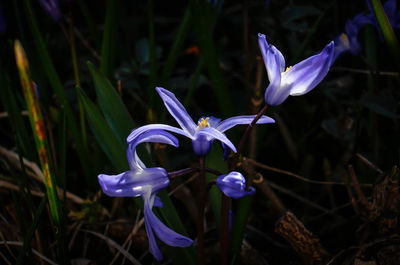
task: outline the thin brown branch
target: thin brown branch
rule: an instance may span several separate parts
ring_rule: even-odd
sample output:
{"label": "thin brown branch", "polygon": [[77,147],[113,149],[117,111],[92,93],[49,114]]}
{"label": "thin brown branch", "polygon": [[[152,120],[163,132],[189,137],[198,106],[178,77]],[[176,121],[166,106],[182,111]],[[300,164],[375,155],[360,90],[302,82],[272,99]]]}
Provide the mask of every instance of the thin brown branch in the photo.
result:
{"label": "thin brown branch", "polygon": [[[251,164],[252,164],[257,167],[265,169],[271,171],[279,173],[286,175],[291,176],[305,182],[314,184],[325,185],[340,185],[345,186],[346,184],[342,182],[322,181],[318,181],[309,179],[294,173],[284,170],[269,166],[261,163],[249,158],[244,158],[244,160]],[[367,187],[372,187],[372,184],[360,184],[360,186]]]}
{"label": "thin brown branch", "polygon": [[[371,70],[359,69],[344,67],[334,67],[329,71],[343,71],[347,72],[364,74],[371,75]],[[395,72],[379,71],[373,71],[373,74],[379,75],[392,76],[396,77],[399,76],[399,73]]]}
{"label": "thin brown branch", "polygon": [[379,173],[380,174],[382,174],[385,173],[374,164],[365,157],[360,154],[361,153],[356,153],[357,158],[358,158],[368,166],[372,169]]}
{"label": "thin brown branch", "polygon": [[273,188],[281,192],[298,200],[309,206],[317,209],[325,213],[331,213],[331,211],[309,200],[287,189],[279,185],[269,181],[268,180],[268,184]]}
{"label": "thin brown branch", "polygon": [[286,208],[282,202],[272,189],[270,187],[270,182],[265,181],[263,177],[260,173],[256,173],[257,179],[253,177],[253,182],[271,201],[281,216],[286,210]]}

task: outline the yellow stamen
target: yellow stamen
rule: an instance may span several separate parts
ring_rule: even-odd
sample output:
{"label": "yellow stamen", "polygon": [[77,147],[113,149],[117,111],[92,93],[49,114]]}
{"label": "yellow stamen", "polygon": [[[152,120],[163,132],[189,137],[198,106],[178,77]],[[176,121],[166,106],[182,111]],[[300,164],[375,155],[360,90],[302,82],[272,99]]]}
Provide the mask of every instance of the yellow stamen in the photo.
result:
{"label": "yellow stamen", "polygon": [[209,121],[209,117],[204,118],[206,119],[202,118],[200,119],[202,120],[198,121],[198,125],[199,129],[203,129],[207,127],[211,127],[210,126],[208,119]]}
{"label": "yellow stamen", "polygon": [[287,73],[292,67],[293,66],[288,66],[290,67],[287,67],[284,73]]}
{"label": "yellow stamen", "polygon": [[348,42],[348,38],[347,34],[343,33],[342,33],[340,37],[342,41],[347,42]]}
{"label": "yellow stamen", "polygon": [[349,47],[350,43],[349,45],[349,40],[347,34],[343,33],[340,35],[340,38],[342,43],[345,47]]}

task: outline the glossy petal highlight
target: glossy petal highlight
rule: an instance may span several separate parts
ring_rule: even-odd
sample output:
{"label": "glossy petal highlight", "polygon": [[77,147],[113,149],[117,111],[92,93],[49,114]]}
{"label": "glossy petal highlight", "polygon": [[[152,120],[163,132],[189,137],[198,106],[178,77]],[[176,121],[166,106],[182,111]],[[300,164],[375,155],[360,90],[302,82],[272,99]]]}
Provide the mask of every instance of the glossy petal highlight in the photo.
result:
{"label": "glossy petal highlight", "polygon": [[308,58],[297,64],[292,67],[288,67],[284,72],[284,60],[282,54],[272,45],[268,45],[263,34],[259,34],[259,42],[261,51],[264,60],[270,83],[265,92],[264,97],[267,105],[276,106],[282,104],[289,95],[295,96],[302,95],[308,92],[321,82],[328,72],[334,58],[335,53],[333,41],[330,43],[318,54]]}
{"label": "glossy petal highlight", "polygon": [[193,135],[195,132],[197,126],[189,115],[184,107],[177,99],[173,93],[161,87],[156,87],[156,91],[158,92],[169,112],[175,119],[179,124],[183,130],[189,134]]}
{"label": "glossy petal highlight", "polygon": [[[247,125],[251,123],[257,115],[247,115],[245,116],[237,116],[229,118],[217,124],[216,129],[220,131],[220,132],[224,132],[229,129],[237,125]],[[267,116],[263,115],[257,122],[256,124],[260,124],[275,123],[275,120]]]}
{"label": "glossy petal highlight", "polygon": [[227,196],[231,198],[237,199],[245,196],[252,195],[255,193],[255,188],[251,187],[246,188],[246,183],[245,179],[241,173],[234,171],[226,175],[222,175],[217,178],[216,183],[217,187]]}

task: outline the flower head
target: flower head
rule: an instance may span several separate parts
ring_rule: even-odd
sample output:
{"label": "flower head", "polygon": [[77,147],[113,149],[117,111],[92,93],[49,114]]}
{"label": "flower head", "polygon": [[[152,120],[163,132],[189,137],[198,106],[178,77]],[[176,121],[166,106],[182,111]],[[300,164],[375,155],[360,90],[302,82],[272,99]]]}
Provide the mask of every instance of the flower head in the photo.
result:
{"label": "flower head", "polygon": [[55,22],[59,22],[62,18],[62,15],[59,7],[59,3],[58,0],[39,0],[39,3],[46,12]]}
{"label": "flower head", "polygon": [[[212,116],[199,118],[198,124],[194,122],[182,104],[178,100],[173,93],[161,87],[155,87],[161,97],[169,113],[173,116],[180,126],[182,128],[177,128],[172,126],[161,124],[152,124],[143,126],[135,130],[128,136],[127,141],[129,144],[138,134],[151,129],[158,129],[170,131],[183,135],[191,139],[194,152],[198,155],[206,155],[210,150],[213,140],[216,139],[222,143],[225,149],[228,148],[236,152],[236,149],[232,142],[228,139],[224,133],[227,130],[239,124],[250,124],[256,115],[240,116],[231,117],[225,120],[218,119]],[[263,115],[256,124],[272,123],[275,121],[271,118]]]}
{"label": "flower head", "polygon": [[361,12],[352,19],[347,20],[345,27],[345,33],[341,33],[334,39],[335,47],[335,55],[334,60],[336,60],[339,55],[344,52],[349,52],[356,55],[361,51],[361,48],[357,38],[358,38],[358,34],[360,29],[366,25],[372,22],[370,15],[366,15]]}
{"label": "flower head", "polygon": [[136,153],[136,146],[141,143],[146,142],[158,142],[178,147],[178,141],[173,135],[161,130],[149,130],[136,136],[131,142],[128,147],[127,154],[130,170],[118,175],[111,175],[99,174],[98,179],[104,193],[110,196],[123,197],[134,197],[141,196],[144,202],[144,215],[146,230],[149,241],[149,250],[159,262],[162,258],[162,254],[157,245],[154,233],[158,236],[159,239],[170,246],[185,247],[190,246],[193,242],[192,240],[175,232],[163,224],[152,211],[152,206],[163,207],[161,200],[155,194],[168,186],[169,182],[168,174],[165,169],[159,167],[147,169]]}
{"label": "flower head", "polygon": [[266,68],[270,83],[264,95],[266,104],[276,106],[284,102],[289,95],[294,96],[304,95],[310,91],[321,82],[328,72],[334,57],[334,45],[333,41],[327,45],[325,47],[319,54],[310,57],[300,62],[292,67],[285,67],[285,59],[279,50],[272,45],[269,45],[266,40],[265,35],[259,34],[258,36],[259,44]]}
{"label": "flower head", "polygon": [[[397,0],[387,0],[383,6],[384,11],[387,17],[389,22],[393,28],[399,28],[400,26],[400,12],[397,8]],[[384,39],[383,38],[381,30],[377,20],[374,14],[373,8],[370,0],[367,0],[367,4],[370,11],[369,17],[370,19],[370,24],[374,25],[378,31],[380,37],[382,41]]]}
{"label": "flower head", "polygon": [[253,195],[255,193],[255,189],[252,187],[247,187],[246,189],[246,183],[245,179],[241,173],[234,171],[226,175],[222,175],[217,178],[216,183],[217,187],[227,196],[236,199],[249,195]]}

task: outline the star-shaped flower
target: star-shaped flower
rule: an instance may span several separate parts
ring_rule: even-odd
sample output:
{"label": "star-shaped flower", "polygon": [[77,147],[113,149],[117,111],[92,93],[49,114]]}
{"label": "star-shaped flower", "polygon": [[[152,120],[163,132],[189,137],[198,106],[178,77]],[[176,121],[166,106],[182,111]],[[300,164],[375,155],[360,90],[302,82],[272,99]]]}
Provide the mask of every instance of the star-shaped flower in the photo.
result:
{"label": "star-shaped flower", "polygon": [[[194,152],[198,155],[206,155],[210,150],[213,140],[216,139],[223,143],[224,149],[229,148],[236,153],[236,149],[232,142],[228,139],[224,133],[227,130],[239,124],[250,124],[256,115],[240,116],[236,116],[223,120],[212,117],[201,117],[196,125],[182,104],[178,100],[173,93],[161,87],[155,87],[161,97],[169,113],[173,116],[180,126],[182,128],[178,128],[163,124],[153,124],[142,126],[135,130],[128,136],[127,141],[129,143],[139,134],[151,129],[158,129],[170,131],[183,135],[191,139]],[[263,115],[257,122],[257,124],[274,123],[273,119]]]}

